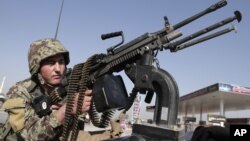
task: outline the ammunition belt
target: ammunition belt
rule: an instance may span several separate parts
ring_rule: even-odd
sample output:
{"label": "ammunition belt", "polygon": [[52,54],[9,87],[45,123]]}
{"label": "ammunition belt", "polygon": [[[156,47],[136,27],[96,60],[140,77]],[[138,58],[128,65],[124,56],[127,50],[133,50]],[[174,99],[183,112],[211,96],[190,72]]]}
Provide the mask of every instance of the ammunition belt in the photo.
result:
{"label": "ammunition belt", "polygon": [[[73,124],[71,136],[70,141],[74,141],[77,139],[78,133],[78,118],[79,116],[82,112],[82,106],[84,98],[85,91],[87,90],[87,84],[88,78],[90,74],[90,69],[93,64],[94,60],[95,62],[96,55],[90,57],[85,63],[81,63],[74,66],[72,72],[69,82],[67,94],[67,102],[64,121],[63,126],[62,140],[64,141],[68,140],[69,136],[69,132],[71,125],[72,124]],[[108,126],[111,119],[113,115],[114,111],[103,112],[100,118],[93,102],[92,103],[89,112],[90,119],[94,126],[102,128],[104,128]],[[76,93],[80,93],[79,94],[77,102],[77,111],[76,115],[72,116],[70,113],[72,112],[73,108],[74,101],[75,95]]]}

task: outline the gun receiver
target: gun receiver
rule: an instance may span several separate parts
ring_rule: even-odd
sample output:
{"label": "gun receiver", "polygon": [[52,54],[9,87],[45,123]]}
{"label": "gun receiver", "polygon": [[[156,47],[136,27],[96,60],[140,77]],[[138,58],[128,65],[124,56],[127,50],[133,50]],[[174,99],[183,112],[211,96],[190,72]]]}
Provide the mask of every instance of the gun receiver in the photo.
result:
{"label": "gun receiver", "polygon": [[124,41],[124,37],[122,31],[114,33],[108,34],[103,34],[102,39],[106,36],[110,37],[117,36],[122,36],[122,42],[114,47],[110,47],[107,51],[107,56],[101,59],[99,63],[100,67],[99,71],[95,74],[94,78],[98,78],[100,76],[109,72],[118,72],[123,70],[127,64],[131,64],[135,60],[146,52],[151,51],[153,52],[157,50],[169,49],[172,53],[177,51],[196,44],[219,36],[227,33],[231,31],[237,29],[234,27],[225,29],[198,39],[186,44],[182,44],[218,28],[236,20],[239,22],[241,21],[241,14],[238,10],[234,12],[235,15],[203,29],[197,32],[182,39],[178,40],[174,42],[170,42],[183,35],[182,33],[175,30],[197,19],[226,5],[228,1],[223,0],[211,6],[205,10],[191,17],[186,19],[179,23],[173,26],[170,25],[166,17],[164,17],[165,21],[165,28],[153,33],[146,33],[123,45],[119,47]]}
{"label": "gun receiver", "polygon": [[[179,40],[175,40],[183,35],[182,33],[176,30],[191,22],[226,5],[228,1],[222,0],[197,14],[182,21],[173,26],[169,22],[168,18],[164,16],[165,23],[165,27],[162,29],[153,33],[146,33],[123,45],[124,40],[124,36],[122,31],[105,34],[101,36],[103,40],[114,37],[121,36],[122,41],[116,45],[108,48],[106,54],[97,54],[89,58],[86,62],[75,65],[69,82],[68,95],[71,103],[73,98],[70,96],[77,92],[82,93],[88,88],[93,88],[93,104],[89,113],[92,121],[95,126],[102,127],[106,127],[112,113],[108,113],[115,109],[124,109],[125,112],[130,109],[137,94],[137,93],[146,94],[145,102],[150,103],[152,99],[152,95],[156,92],[155,110],[154,112],[153,123],[172,131],[172,127],[176,125],[177,119],[179,95],[178,87],[173,77],[166,71],[153,65],[154,61],[156,60],[157,52],[168,49],[172,52],[176,52],[180,50],[202,42],[230,32],[231,31],[235,30],[235,27],[228,28],[202,37],[198,39],[194,39],[236,20],[240,22],[242,17],[240,11],[235,11],[234,16],[225,19]],[[134,87],[130,95],[128,97],[122,78],[119,76],[114,76],[113,73],[124,71],[129,78],[133,82]],[[67,137],[67,126],[69,126],[70,116],[70,109],[66,108],[66,117],[63,133],[63,138]],[[103,112],[102,120],[98,119],[97,112]],[[176,140],[168,136],[168,137],[164,136],[163,139]],[[136,128],[133,132],[140,134]],[[162,113],[166,113],[165,117]]]}

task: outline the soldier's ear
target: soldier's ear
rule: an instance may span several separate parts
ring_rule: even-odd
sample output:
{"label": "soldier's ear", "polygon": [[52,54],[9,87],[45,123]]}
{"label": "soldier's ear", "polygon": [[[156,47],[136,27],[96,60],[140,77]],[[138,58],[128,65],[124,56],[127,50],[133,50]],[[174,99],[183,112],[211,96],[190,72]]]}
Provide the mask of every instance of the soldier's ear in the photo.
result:
{"label": "soldier's ear", "polygon": [[42,83],[42,85],[45,84],[45,80],[44,79],[40,73],[38,73],[37,78],[41,85]]}

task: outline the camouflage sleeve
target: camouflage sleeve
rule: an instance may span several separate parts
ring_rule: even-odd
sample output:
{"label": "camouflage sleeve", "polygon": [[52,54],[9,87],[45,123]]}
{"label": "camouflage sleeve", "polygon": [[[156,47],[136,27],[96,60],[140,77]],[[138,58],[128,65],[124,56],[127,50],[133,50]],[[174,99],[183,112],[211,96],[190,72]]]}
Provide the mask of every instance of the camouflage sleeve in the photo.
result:
{"label": "camouflage sleeve", "polygon": [[53,111],[50,115],[44,116],[40,118],[38,116],[35,112],[31,105],[31,99],[29,94],[25,88],[16,86],[11,89],[8,94],[10,100],[11,99],[20,98],[24,99],[25,103],[24,110],[24,128],[23,126],[22,130],[18,131],[25,141],[26,140],[32,141],[35,140],[51,140],[61,132],[59,131],[63,128],[62,127],[61,123],[58,122]]}
{"label": "camouflage sleeve", "polygon": [[28,118],[25,123],[25,126],[21,133],[21,136],[26,140],[31,140],[29,141],[38,140],[50,140],[57,136],[62,128],[61,123],[59,123],[55,117],[54,113],[52,112],[50,115],[44,116],[41,118],[40,118],[37,116],[30,116],[26,117]]}

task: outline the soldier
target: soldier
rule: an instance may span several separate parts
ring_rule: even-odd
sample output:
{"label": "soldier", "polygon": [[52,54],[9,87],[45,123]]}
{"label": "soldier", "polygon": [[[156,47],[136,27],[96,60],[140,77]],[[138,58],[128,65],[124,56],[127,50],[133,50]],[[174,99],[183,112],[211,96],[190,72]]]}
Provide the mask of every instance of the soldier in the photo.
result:
{"label": "soldier", "polygon": [[[62,125],[65,115],[66,101],[65,103],[66,91],[66,81],[63,81],[67,73],[66,65],[68,65],[70,61],[68,52],[59,41],[51,38],[46,38],[34,42],[30,45],[30,49],[28,54],[29,70],[31,74],[30,78],[23,81],[19,82],[9,90],[8,95],[7,93],[8,98],[3,105],[3,107],[8,114],[8,118],[3,129],[1,140],[54,140],[52,141],[59,140],[61,133]],[[86,90],[81,112],[87,112],[89,109],[92,97],[92,90]],[[72,114],[76,114],[76,98]]]}

